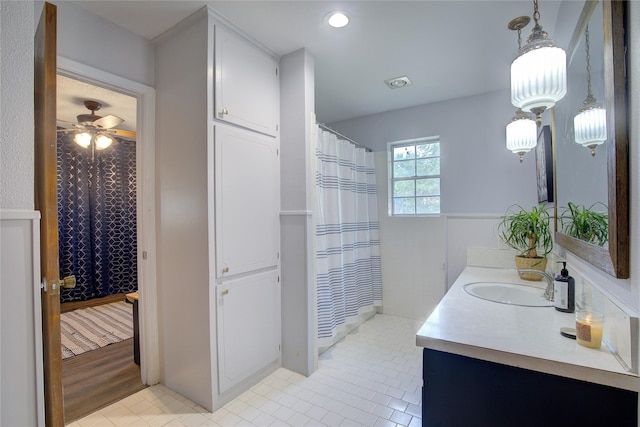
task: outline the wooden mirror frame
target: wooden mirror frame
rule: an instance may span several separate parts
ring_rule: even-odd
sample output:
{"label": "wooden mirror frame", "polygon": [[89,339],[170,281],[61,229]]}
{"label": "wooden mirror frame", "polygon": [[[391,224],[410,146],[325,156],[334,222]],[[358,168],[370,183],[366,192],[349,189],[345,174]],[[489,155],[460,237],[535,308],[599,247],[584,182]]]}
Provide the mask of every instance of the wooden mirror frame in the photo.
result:
{"label": "wooden mirror frame", "polygon": [[[601,247],[569,236],[559,231],[558,222],[558,202],[555,207],[555,239],[556,243],[596,267],[617,278],[624,279],[629,278],[629,208],[628,135],[627,84],[626,73],[627,65],[625,49],[627,43],[626,34],[628,1],[602,0],[603,16],[605,96],[607,119],[607,139],[606,144],[608,184],[608,213],[609,243],[608,247]],[[567,55],[571,55],[576,47],[589,18],[583,11],[575,31]],[[552,124],[555,139],[555,114]],[[554,176],[557,176],[555,169],[556,161],[554,152]],[[557,195],[557,179],[555,187]]]}

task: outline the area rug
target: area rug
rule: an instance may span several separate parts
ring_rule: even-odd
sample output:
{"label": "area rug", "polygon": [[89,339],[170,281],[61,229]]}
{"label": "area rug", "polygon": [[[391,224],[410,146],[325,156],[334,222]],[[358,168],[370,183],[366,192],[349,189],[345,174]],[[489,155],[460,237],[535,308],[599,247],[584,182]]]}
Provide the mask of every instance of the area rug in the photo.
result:
{"label": "area rug", "polygon": [[62,359],[64,359],[106,346],[133,337],[133,319],[132,304],[122,301],[73,311],[61,314]]}

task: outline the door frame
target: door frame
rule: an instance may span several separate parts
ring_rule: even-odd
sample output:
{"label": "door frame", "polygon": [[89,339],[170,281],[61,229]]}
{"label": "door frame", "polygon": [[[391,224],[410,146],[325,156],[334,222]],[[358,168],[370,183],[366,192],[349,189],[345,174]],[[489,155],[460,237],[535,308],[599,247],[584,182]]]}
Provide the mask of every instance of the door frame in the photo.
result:
{"label": "door frame", "polygon": [[137,243],[138,289],[143,296],[139,301],[140,353],[141,381],[147,385],[158,384],[160,377],[158,317],[156,266],[156,223],[155,182],[155,89],[151,87],[78,62],[58,55],[57,62],[57,73],[62,75],[134,97],[137,101],[136,152],[137,198]]}

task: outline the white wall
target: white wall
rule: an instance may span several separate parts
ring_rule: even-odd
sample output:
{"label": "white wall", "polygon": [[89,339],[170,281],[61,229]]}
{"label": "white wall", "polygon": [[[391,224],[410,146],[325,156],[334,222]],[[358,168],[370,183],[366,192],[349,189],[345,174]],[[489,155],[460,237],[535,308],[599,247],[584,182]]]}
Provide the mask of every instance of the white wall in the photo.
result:
{"label": "white wall", "polygon": [[376,151],[386,151],[388,142],[439,135],[441,143],[441,173],[442,213],[469,213],[504,212],[511,203],[518,203],[528,208],[537,203],[535,167],[535,156],[533,152],[526,155],[522,164],[518,162],[517,157],[505,149],[505,127],[515,112],[511,104],[508,90],[398,110],[330,124],[336,130]]}
{"label": "white wall", "polygon": [[494,244],[493,240],[456,233],[447,234],[448,222],[445,217],[388,217],[387,142],[438,135],[441,139],[442,201],[442,212],[446,214],[466,214],[456,219],[455,226],[464,227],[479,221],[491,229],[477,232],[478,237],[492,234],[495,221],[476,219],[485,214],[500,215],[514,202],[529,207],[537,204],[535,167],[535,156],[533,152],[526,155],[523,163],[505,148],[505,127],[514,113],[509,97],[507,90],[493,93],[414,107],[331,124],[336,130],[376,151],[376,176],[378,191],[381,248],[383,279],[383,311],[388,314],[418,319],[426,318],[444,294],[446,287],[446,259],[451,257],[455,273],[466,258],[466,245],[471,244]]}
{"label": "white wall", "polygon": [[216,362],[215,357],[215,316],[211,310],[215,303],[209,265],[213,265],[213,251],[210,245],[212,205],[213,142],[209,137],[212,130],[210,125],[209,90],[207,75],[210,65],[208,54],[209,28],[207,14],[200,14],[192,25],[173,34],[157,46],[156,161],[158,268],[158,292],[159,328],[161,355],[161,382],[207,409],[213,410],[213,388]]}
{"label": "white wall", "polygon": [[376,182],[378,191],[379,215],[379,227],[383,292],[383,312],[386,314],[415,319],[426,319],[445,293],[444,277],[445,245],[445,217],[400,218],[388,216],[386,207],[387,193],[386,177],[387,163],[386,152],[375,152]]}
{"label": "white wall", "polygon": [[78,6],[66,1],[52,1],[58,8],[58,55],[149,86],[154,86],[155,77],[154,50],[150,41],[121,28],[106,20],[90,13]]}
{"label": "white wall", "polygon": [[283,56],[280,60],[281,117],[281,258],[282,356],[283,367],[308,376],[317,368],[317,353],[314,340],[317,334],[315,286],[313,267],[313,242],[315,232],[312,219],[313,204],[312,189],[315,184],[310,162],[313,152],[310,129],[316,124],[311,122],[311,114],[314,104],[314,60],[304,48]]}

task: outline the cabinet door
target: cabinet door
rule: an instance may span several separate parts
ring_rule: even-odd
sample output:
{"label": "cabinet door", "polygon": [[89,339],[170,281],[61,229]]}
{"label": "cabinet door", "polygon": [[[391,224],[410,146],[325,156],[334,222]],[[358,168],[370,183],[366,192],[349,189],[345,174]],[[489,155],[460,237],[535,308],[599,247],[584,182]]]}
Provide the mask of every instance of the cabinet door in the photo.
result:
{"label": "cabinet door", "polygon": [[219,26],[215,26],[215,110],[216,118],[247,128],[273,136],[277,136],[277,126],[279,114],[279,78],[277,74],[277,64],[276,60],[241,37]]}
{"label": "cabinet door", "polygon": [[215,130],[215,210],[216,274],[218,278],[274,267],[278,264],[279,232],[279,161],[277,140],[267,136],[226,125],[216,125]]}
{"label": "cabinet door", "polygon": [[271,271],[234,280],[216,286],[217,300],[218,367],[219,385],[219,392],[222,393],[279,358],[280,326],[280,294],[277,271]]}

